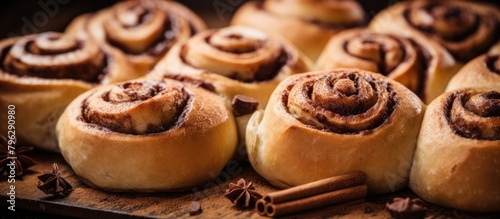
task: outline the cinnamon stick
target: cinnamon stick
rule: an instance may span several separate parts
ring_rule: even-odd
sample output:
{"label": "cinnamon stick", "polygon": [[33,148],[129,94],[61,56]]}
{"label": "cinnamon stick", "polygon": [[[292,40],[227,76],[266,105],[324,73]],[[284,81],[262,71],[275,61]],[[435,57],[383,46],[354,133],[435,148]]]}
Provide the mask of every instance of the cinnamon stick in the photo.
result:
{"label": "cinnamon stick", "polygon": [[261,199],[257,201],[255,205],[255,208],[258,214],[262,216],[266,216],[266,205],[270,203],[268,202],[267,202],[263,199]]}
{"label": "cinnamon stick", "polygon": [[264,216],[276,217],[301,211],[349,202],[361,199],[367,196],[368,189],[365,183],[366,179],[365,173],[357,172],[329,178],[328,178],[288,189],[267,194],[264,198],[256,202],[255,208],[258,214]]}
{"label": "cinnamon stick", "polygon": [[333,205],[356,200],[366,197],[367,193],[367,185],[360,185],[352,187],[330,192],[309,197],[288,202],[278,203],[280,204],[271,203],[267,203],[265,209],[266,215],[272,217],[276,217],[289,214],[312,209]]}
{"label": "cinnamon stick", "polygon": [[366,180],[364,173],[358,172],[333,177],[313,182],[298,186],[292,188],[271,193],[264,196],[264,201],[269,202],[276,204],[298,199],[312,196],[323,193],[332,191],[351,187],[364,184]]}
{"label": "cinnamon stick", "polygon": [[[263,200],[265,199],[261,199],[256,202],[256,210],[258,214],[262,216],[266,216],[266,205],[269,204],[271,204],[267,202]],[[352,201],[347,202],[340,204],[335,205],[335,206],[340,207],[349,206],[359,204],[365,202],[365,198],[361,198],[363,199],[359,199]]]}

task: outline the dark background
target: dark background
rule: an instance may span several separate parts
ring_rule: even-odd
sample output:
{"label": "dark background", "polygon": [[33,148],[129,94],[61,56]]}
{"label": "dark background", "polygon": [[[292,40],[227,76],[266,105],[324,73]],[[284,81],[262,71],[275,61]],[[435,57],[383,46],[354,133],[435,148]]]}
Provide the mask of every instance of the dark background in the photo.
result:
{"label": "dark background", "polygon": [[[92,1],[88,0],[14,0],[10,1],[4,0],[0,4],[0,39],[10,36],[31,34],[33,33],[49,31],[64,31],[64,29],[71,20],[82,13],[92,12],[111,5],[119,1],[117,0],[96,0]],[[232,16],[238,7],[248,0],[178,0],[195,11],[205,20],[210,27],[221,27],[227,25],[230,21]],[[401,0],[360,0],[369,17],[373,17],[377,12],[391,4]],[[490,0],[489,2],[499,5],[498,0]],[[47,9],[43,9],[45,4]]]}

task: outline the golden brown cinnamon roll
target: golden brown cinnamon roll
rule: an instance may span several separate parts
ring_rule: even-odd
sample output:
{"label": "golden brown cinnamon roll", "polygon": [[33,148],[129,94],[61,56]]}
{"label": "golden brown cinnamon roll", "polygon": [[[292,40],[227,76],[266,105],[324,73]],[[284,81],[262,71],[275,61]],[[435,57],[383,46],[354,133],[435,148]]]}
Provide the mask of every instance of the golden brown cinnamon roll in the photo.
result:
{"label": "golden brown cinnamon roll", "polygon": [[299,53],[297,49],[284,41],[255,29],[241,26],[234,26],[215,30],[208,30],[196,35],[187,41],[175,46],[164,59],[160,61],[149,76],[182,77],[210,82],[217,91],[231,99],[238,94],[245,95],[256,99],[264,107],[271,93],[280,81],[293,74],[305,72],[310,70],[310,61]]}
{"label": "golden brown cinnamon roll", "polygon": [[448,82],[455,72],[459,67],[442,47],[434,43],[425,41],[425,39],[406,38],[398,35],[387,33],[378,33],[370,30],[362,29],[353,29],[344,31],[332,37],[319,58],[316,66],[316,70],[342,68],[358,68],[369,71],[378,72],[403,84],[419,96],[425,103],[429,103],[444,91]]}
{"label": "golden brown cinnamon roll", "polygon": [[110,50],[113,55],[122,57],[133,65],[137,75],[142,76],[152,69],[159,59],[163,57],[174,44],[187,39],[196,33],[206,28],[204,22],[195,14],[187,8],[178,3],[170,1],[140,0],[135,1],[123,1],[109,8],[104,9],[94,14],[85,14],[77,18],[71,23],[67,29],[68,33],[80,35],[89,35]]}
{"label": "golden brown cinnamon roll", "polygon": [[366,174],[369,191],[373,194],[387,193],[404,188],[407,184],[410,167],[418,132],[425,106],[414,93],[400,84],[379,74],[355,69],[336,69],[338,70],[308,73],[291,76],[281,83],[273,93],[265,112],[259,111],[253,114],[248,124],[246,142],[250,161],[255,170],[272,184],[281,187],[290,187],[329,177],[360,170]]}
{"label": "golden brown cinnamon roll", "polygon": [[349,0],[345,1],[337,0],[330,0],[326,1],[316,0],[267,0],[263,2],[251,2],[247,3],[240,8],[233,17],[232,24],[251,26],[262,30],[268,33],[279,34],[289,40],[309,57],[313,60],[317,58],[330,37],[343,30],[364,25],[366,19],[364,11],[357,1]]}
{"label": "golden brown cinnamon roll", "polygon": [[500,11],[497,7],[476,2],[453,0],[434,1],[426,0],[403,2],[390,7],[376,16],[371,22],[370,26],[376,30],[398,33],[408,36],[422,35],[437,42],[447,49],[457,60],[465,63],[477,56],[487,52],[493,45],[499,42],[500,36]]}
{"label": "golden brown cinnamon roll", "polygon": [[[82,38],[65,35],[53,32],[42,33],[42,34],[6,39],[0,42],[0,102],[1,122],[7,124],[7,109],[9,105],[14,106],[16,111],[16,134],[20,144],[31,144],[43,149],[57,151],[57,143],[54,131],[56,122],[66,106],[77,96],[96,85],[110,83],[127,79],[131,71],[126,62],[118,57],[111,56],[92,41]],[[0,126],[3,133],[7,133],[6,126]]]}
{"label": "golden brown cinnamon roll", "polygon": [[[265,107],[272,92],[283,79],[293,74],[310,71],[310,61],[291,45],[284,41],[253,28],[238,26],[232,26],[226,28],[203,31],[187,41],[174,46],[164,59],[163,58],[149,75],[153,77],[163,77],[172,78],[183,81],[191,81],[208,85],[214,90],[231,100],[237,95],[242,95],[251,97],[257,100],[261,109]],[[240,133],[240,138],[244,138],[244,132],[249,115],[241,115],[237,117]]]}
{"label": "golden brown cinnamon roll", "polygon": [[499,54],[487,54],[479,57],[471,61],[462,68],[451,80],[447,87],[447,91],[455,90],[465,88],[483,88],[496,90],[500,91],[500,61]]}
{"label": "golden brown cinnamon roll", "polygon": [[210,180],[218,173],[233,154],[236,147],[237,137],[234,118],[222,98],[206,90],[171,80],[153,79],[155,80],[137,80],[96,88],[81,95],[68,106],[57,125],[57,134],[62,154],[78,176],[90,185],[101,189],[115,191],[162,191],[184,189],[200,185]]}
{"label": "golden brown cinnamon roll", "polygon": [[462,210],[484,212],[500,212],[500,174],[499,170],[500,162],[500,95],[498,91],[472,89],[462,89],[443,94],[429,105],[425,114],[420,132],[410,177],[410,188],[423,199],[432,203]]}

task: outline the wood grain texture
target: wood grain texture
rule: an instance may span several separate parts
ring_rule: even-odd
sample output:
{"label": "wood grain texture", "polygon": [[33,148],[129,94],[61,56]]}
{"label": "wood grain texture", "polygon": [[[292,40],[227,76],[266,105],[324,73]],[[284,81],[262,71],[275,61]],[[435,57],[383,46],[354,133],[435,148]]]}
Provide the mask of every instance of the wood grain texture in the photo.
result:
{"label": "wood grain texture", "polygon": [[[22,179],[16,178],[16,210],[24,210],[54,214],[58,215],[88,218],[263,218],[252,210],[243,210],[235,208],[223,195],[230,181],[235,181],[242,177],[253,182],[256,189],[263,194],[278,190],[271,186],[261,177],[256,174],[248,163],[244,162],[240,163],[233,162],[231,166],[226,169],[224,174],[216,176],[214,181],[204,186],[190,191],[171,193],[139,194],[129,193],[113,193],[103,192],[89,187],[81,183],[71,169],[60,155],[37,151],[33,156],[37,164],[31,168]],[[333,206],[286,217],[288,218],[390,218],[390,214],[385,208],[385,203],[397,196],[402,197],[417,197],[410,191],[406,190],[389,195],[373,197],[369,197],[365,202],[348,206]],[[58,163],[63,175],[76,189],[67,197],[54,197],[45,194],[36,188],[38,181],[36,177],[46,170],[50,170],[53,162]],[[500,214],[472,214],[427,204],[428,211],[427,218],[500,218]],[[6,200],[9,186],[6,177],[2,177],[0,183],[0,207],[7,208]],[[191,201],[200,201],[203,211],[200,215],[190,216],[188,210]],[[228,179],[229,173],[239,173]],[[134,173],[130,173],[132,178]]]}

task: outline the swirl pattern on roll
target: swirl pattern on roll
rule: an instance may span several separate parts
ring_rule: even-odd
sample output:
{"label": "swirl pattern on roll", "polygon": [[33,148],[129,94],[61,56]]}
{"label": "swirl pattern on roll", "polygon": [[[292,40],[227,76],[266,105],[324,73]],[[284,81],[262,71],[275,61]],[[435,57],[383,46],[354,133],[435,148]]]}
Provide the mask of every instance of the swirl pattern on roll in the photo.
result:
{"label": "swirl pattern on roll", "polygon": [[[175,7],[171,6],[171,2],[148,1],[142,0],[140,1],[127,1],[116,5],[110,9],[111,11],[107,19],[103,21],[103,26],[106,36],[106,40],[112,45],[129,54],[137,55],[140,54],[147,54],[153,56],[157,56],[165,53],[178,40],[187,38],[204,28],[204,25],[194,22],[194,18],[190,19],[179,11],[174,11]],[[179,5],[174,6],[179,7]]]}
{"label": "swirl pattern on roll", "polygon": [[344,45],[344,49],[346,53],[352,56],[367,60],[376,63],[379,72],[387,76],[406,58],[406,48],[410,47],[409,43],[406,40],[404,45],[402,40],[392,36],[383,34],[367,34],[365,35],[359,35],[346,41]]}
{"label": "swirl pattern on roll", "polygon": [[237,145],[237,132],[234,118],[225,99],[213,93],[186,83],[168,79],[143,78],[115,84],[97,87],[75,98],[66,108],[56,126],[56,131],[61,153],[82,182],[99,189],[116,192],[158,192],[187,190],[201,185],[213,179],[209,173],[218,173],[230,159],[234,153]]}
{"label": "swirl pattern on roll", "polygon": [[350,0],[345,1],[339,0],[320,1],[316,0],[269,0],[264,2],[262,8],[276,15],[280,16],[289,17],[310,22],[317,25],[328,28],[350,28],[360,26],[364,23],[364,13],[362,8],[356,1]]}
{"label": "swirl pattern on roll", "polygon": [[[246,143],[250,161],[254,169],[273,185],[285,188],[303,184],[353,171],[361,171],[366,174],[369,193],[374,194],[390,193],[406,187],[410,164],[401,165],[401,160],[412,160],[414,150],[425,107],[415,94],[399,83],[380,74],[364,70],[351,68],[338,68],[333,70],[319,71],[293,75],[284,80],[274,91],[265,110],[254,112],[248,123],[246,133]],[[401,179],[388,182],[383,172],[399,172]],[[293,164],[300,160],[300,165]],[[381,158],[385,162],[379,162]]]}
{"label": "swirl pattern on roll", "polygon": [[467,61],[479,55],[488,51],[494,44],[498,42],[500,30],[500,12],[493,7],[462,1],[443,1],[439,2],[431,1],[416,1],[409,3],[404,12],[404,17],[409,25],[425,34],[442,45],[460,61]]}
{"label": "swirl pattern on roll", "polygon": [[412,40],[392,34],[380,33],[362,29],[355,29],[342,32],[332,38],[325,48],[317,63],[316,69],[353,68],[358,68],[369,71],[378,72],[403,84],[423,99],[425,99],[424,88],[426,75],[429,70],[429,62],[431,58],[429,52]]}
{"label": "swirl pattern on roll", "polygon": [[397,94],[392,90],[390,85],[385,81],[367,74],[357,74],[355,70],[350,71],[320,76],[305,77],[296,81],[293,86],[288,88],[288,94],[284,98],[285,104],[291,114],[300,121],[305,124],[316,128],[322,130],[343,134],[354,134],[375,129],[380,126],[390,117],[398,102]]}
{"label": "swirl pattern on roll", "polygon": [[450,96],[447,104],[445,108],[450,126],[455,133],[466,138],[486,140],[500,140],[500,93],[496,91],[485,92],[461,91],[463,92],[458,91]]}
{"label": "swirl pattern on roll", "polygon": [[187,43],[181,50],[181,58],[186,64],[198,69],[203,69],[226,77],[244,82],[263,81],[271,79],[279,73],[281,69],[287,62],[289,58],[289,54],[279,41],[269,37],[261,31],[243,27],[236,26],[213,31],[209,31],[201,33],[190,39]]}
{"label": "swirl pattern on roll", "polygon": [[78,38],[53,32],[48,32],[41,34],[28,36],[19,38],[14,43],[3,48],[1,56],[2,68],[4,72],[19,76],[25,76],[52,79],[75,79],[90,82],[98,82],[105,76],[107,64],[106,54],[102,52],[100,48],[91,41],[85,41]]}
{"label": "swirl pattern on roll", "polygon": [[98,90],[85,99],[82,105],[82,115],[81,119],[86,122],[92,124],[117,132],[128,134],[139,135],[155,133],[165,131],[182,122],[181,115],[189,109],[190,93],[180,83],[164,82],[160,80],[150,80],[146,81],[133,81],[114,85],[107,89],[102,89]]}

